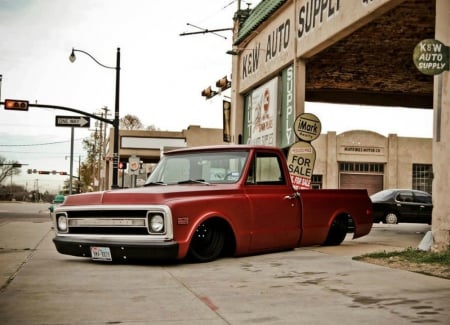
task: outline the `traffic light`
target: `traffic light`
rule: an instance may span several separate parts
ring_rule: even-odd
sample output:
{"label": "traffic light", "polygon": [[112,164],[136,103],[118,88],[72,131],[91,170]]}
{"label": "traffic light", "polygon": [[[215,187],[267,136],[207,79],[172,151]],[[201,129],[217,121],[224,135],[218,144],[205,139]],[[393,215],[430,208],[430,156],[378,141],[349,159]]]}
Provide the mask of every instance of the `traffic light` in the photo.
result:
{"label": "traffic light", "polygon": [[209,99],[211,98],[217,94],[217,92],[212,90],[210,85],[209,87],[203,90],[202,89],[201,95],[205,97],[207,98],[205,99]]}
{"label": "traffic light", "polygon": [[216,87],[220,89],[223,91],[231,87],[231,80],[230,82],[227,78],[227,76],[224,77],[220,79],[216,82]]}
{"label": "traffic light", "polygon": [[11,110],[28,111],[29,102],[24,100],[19,100],[5,99],[4,104],[5,111],[6,110]]}

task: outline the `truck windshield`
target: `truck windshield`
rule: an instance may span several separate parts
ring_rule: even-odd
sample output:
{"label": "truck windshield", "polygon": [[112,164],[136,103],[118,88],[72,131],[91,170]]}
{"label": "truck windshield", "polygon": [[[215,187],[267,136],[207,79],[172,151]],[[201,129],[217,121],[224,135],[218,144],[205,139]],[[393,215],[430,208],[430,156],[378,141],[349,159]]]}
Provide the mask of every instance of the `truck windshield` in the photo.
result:
{"label": "truck windshield", "polygon": [[184,153],[169,155],[163,157],[147,180],[144,186],[159,185],[186,184],[202,184],[235,183],[239,180],[242,174],[242,170],[249,155],[248,151],[222,151],[218,152],[206,152]]}

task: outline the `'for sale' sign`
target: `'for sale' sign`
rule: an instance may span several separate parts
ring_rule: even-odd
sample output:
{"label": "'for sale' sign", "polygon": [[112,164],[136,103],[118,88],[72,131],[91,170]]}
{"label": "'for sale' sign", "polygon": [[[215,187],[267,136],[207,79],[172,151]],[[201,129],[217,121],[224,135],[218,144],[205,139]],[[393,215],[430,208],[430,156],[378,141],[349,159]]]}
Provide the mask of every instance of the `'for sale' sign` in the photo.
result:
{"label": "'for sale' sign", "polygon": [[290,175],[293,186],[297,189],[311,189],[311,180],[316,157],[316,152],[312,145],[308,142],[299,141],[292,145],[289,151],[287,161]]}

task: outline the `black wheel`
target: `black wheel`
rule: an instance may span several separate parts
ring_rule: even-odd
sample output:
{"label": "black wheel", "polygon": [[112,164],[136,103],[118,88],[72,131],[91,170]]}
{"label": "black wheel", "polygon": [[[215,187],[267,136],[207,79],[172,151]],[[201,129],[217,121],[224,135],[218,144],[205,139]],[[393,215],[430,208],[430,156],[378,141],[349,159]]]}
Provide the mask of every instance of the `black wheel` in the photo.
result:
{"label": "black wheel", "polygon": [[386,224],[397,224],[398,222],[398,218],[397,214],[393,212],[390,212],[386,214],[385,219]]}
{"label": "black wheel", "polygon": [[348,218],[346,217],[339,217],[335,219],[331,225],[328,235],[323,245],[328,246],[333,246],[340,245],[345,238],[348,228]]}
{"label": "black wheel", "polygon": [[220,255],[224,247],[225,237],[224,231],[220,229],[219,223],[216,223],[212,220],[208,220],[200,225],[196,230],[190,244],[188,256],[192,259],[197,262],[208,262],[217,259]]}

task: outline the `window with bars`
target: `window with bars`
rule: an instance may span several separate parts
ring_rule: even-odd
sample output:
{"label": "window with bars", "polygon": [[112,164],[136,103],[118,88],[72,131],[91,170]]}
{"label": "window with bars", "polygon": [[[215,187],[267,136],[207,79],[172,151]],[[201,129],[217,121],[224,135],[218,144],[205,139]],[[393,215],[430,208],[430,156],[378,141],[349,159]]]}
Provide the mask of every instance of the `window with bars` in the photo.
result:
{"label": "window with bars", "polygon": [[339,164],[339,168],[341,172],[354,172],[367,173],[380,174],[384,173],[384,164],[380,163],[372,163],[350,162],[342,162]]}
{"label": "window with bars", "polygon": [[311,184],[311,188],[314,189],[321,189],[323,186],[323,176],[321,175],[312,175]]}
{"label": "window with bars", "polygon": [[432,178],[433,180],[432,165],[430,164],[413,164],[412,169],[413,167],[412,176],[412,188],[417,190],[421,190],[427,192],[431,194],[432,192]]}

